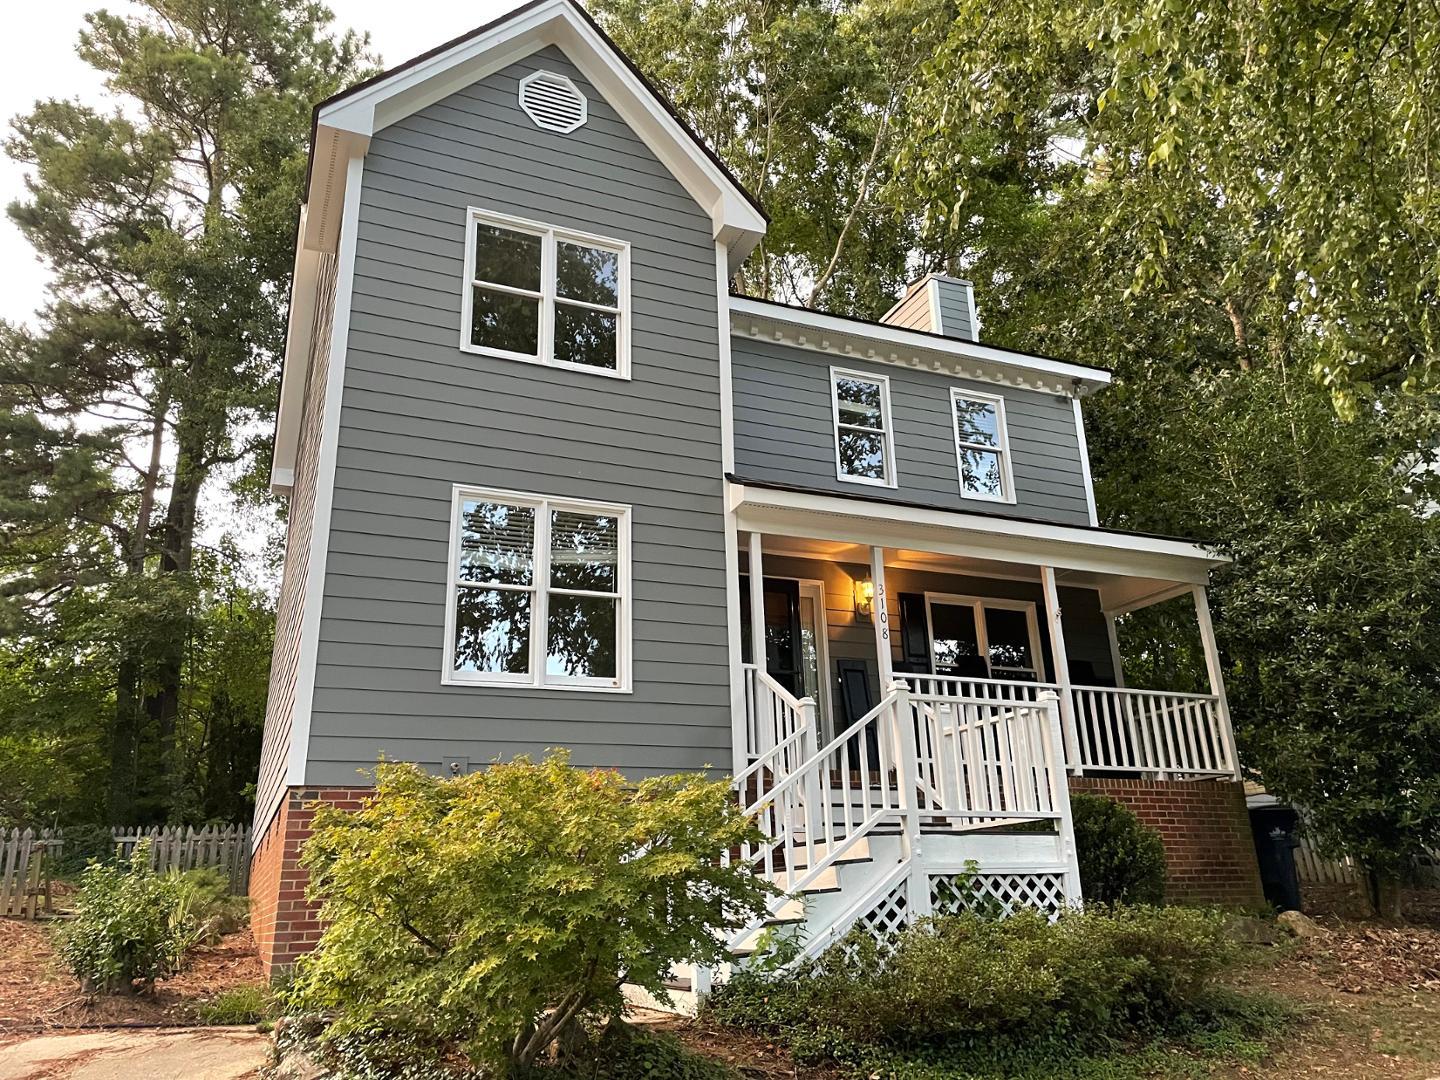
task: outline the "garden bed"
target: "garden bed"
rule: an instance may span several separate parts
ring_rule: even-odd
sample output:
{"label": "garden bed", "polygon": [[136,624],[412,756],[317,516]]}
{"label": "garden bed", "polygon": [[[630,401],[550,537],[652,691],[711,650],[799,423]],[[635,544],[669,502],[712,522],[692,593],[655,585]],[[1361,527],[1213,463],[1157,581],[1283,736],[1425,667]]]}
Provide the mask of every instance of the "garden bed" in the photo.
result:
{"label": "garden bed", "polygon": [[261,966],[248,928],[226,936],[216,945],[195,947],[181,973],[157,983],[153,992],[109,995],[88,999],[80,993],[77,981],[62,967],[51,941],[52,923],[0,919],[0,1037],[43,1029],[72,1029],[98,1025],[187,1025],[196,1022],[198,1005],[222,992],[236,987],[265,984]]}

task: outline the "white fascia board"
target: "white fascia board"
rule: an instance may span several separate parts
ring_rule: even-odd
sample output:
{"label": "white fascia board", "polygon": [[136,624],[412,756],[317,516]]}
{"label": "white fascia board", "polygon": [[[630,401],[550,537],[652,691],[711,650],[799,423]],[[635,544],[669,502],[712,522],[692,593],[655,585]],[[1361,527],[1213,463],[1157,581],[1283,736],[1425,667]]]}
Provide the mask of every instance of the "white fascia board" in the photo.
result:
{"label": "white fascia board", "polygon": [[739,516],[739,528],[772,534],[914,550],[1016,563],[1197,584],[1207,583],[1209,571],[1231,561],[1191,542],[942,510],[921,509],[877,500],[866,501],[729,482],[729,507]]}
{"label": "white fascia board", "polygon": [[298,446],[317,300],[319,253],[306,247],[303,240],[307,222],[307,208],[302,206],[292,279],[285,348],[273,451],[270,487],[275,494],[287,495],[292,484]]}
{"label": "white fascia board", "polygon": [[490,28],[319,110],[318,124],[366,137],[549,45],[558,46],[712,218],[713,236],[726,243],[733,271],[766,232],[765,218],[716,164],[568,0],[550,0],[498,22]]}
{"label": "white fascia board", "polygon": [[[876,362],[915,366],[923,360],[947,360],[960,368],[971,367],[975,378],[986,379],[986,370],[1022,377],[1027,373],[1053,384],[1052,390],[1077,388],[1090,391],[1110,384],[1113,376],[1106,370],[1000,349],[959,338],[948,338],[735,296],[731,309],[732,332],[746,334],[750,323],[784,324],[798,329],[792,345]],[[866,350],[840,346],[837,342],[847,337],[867,342]],[[952,373],[965,376],[964,370]]]}

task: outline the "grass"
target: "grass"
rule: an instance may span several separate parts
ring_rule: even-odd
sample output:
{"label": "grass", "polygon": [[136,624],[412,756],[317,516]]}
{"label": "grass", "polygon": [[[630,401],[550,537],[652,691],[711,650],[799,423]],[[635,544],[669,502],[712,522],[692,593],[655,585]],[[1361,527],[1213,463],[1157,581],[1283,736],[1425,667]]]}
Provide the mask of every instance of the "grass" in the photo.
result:
{"label": "grass", "polygon": [[244,985],[233,987],[199,1003],[196,1008],[196,1014],[201,1023],[218,1026],[259,1024],[273,1019],[276,1013],[275,1000],[269,988],[256,985]]}

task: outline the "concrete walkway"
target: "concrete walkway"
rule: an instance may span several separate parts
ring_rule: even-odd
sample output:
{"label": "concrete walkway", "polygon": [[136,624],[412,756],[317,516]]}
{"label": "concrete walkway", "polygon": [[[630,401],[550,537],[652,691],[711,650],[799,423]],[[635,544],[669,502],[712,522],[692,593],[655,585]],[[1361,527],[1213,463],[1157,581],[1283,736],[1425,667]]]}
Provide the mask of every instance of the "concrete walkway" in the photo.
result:
{"label": "concrete walkway", "polygon": [[70,1034],[40,1035],[0,1047],[0,1080],[238,1080],[255,1076],[267,1057],[268,1037],[253,1030],[231,1028],[196,1028],[168,1030],[109,1030]]}

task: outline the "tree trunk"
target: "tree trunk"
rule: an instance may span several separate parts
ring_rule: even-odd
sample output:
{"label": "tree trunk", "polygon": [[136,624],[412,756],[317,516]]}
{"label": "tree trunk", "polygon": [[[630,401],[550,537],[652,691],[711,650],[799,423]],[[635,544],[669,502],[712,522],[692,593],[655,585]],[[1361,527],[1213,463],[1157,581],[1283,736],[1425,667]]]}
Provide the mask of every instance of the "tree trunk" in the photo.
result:
{"label": "tree trunk", "polygon": [[1403,922],[1402,895],[1401,883],[1398,877],[1377,871],[1371,871],[1366,874],[1366,898],[1372,911],[1376,917],[1386,922],[1397,923]]}

